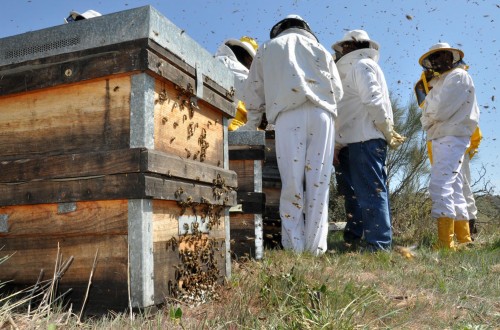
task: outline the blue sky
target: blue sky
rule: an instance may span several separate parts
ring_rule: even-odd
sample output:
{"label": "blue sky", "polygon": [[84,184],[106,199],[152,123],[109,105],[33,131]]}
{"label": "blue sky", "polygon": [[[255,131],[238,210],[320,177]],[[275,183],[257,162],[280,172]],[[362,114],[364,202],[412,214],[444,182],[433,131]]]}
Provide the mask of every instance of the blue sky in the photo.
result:
{"label": "blue sky", "polygon": [[147,5],[152,6],[213,54],[223,39],[251,35],[261,43],[268,39],[270,29],[275,23],[289,14],[299,14],[307,21],[323,45],[329,49],[332,43],[341,39],[346,30],[361,28],[366,30],[372,39],[380,43],[381,47],[380,65],[384,71],[391,91],[404,105],[411,100],[413,87],[421,72],[417,59],[432,45],[438,42],[446,42],[463,50],[465,54],[464,60],[470,65],[470,72],[476,85],[477,97],[481,110],[480,126],[484,136],[479,152],[471,166],[473,179],[478,177],[477,172],[483,165],[486,169],[488,178],[496,188],[496,193],[500,192],[500,175],[498,133],[500,122],[498,114],[500,55],[499,25],[500,13],[500,0],[469,1],[465,0],[439,0],[435,1],[421,0],[377,0],[367,1],[345,0],[332,1],[276,0],[231,1],[225,0],[144,1],[136,0],[93,0],[89,1],[73,0],[2,0],[2,9],[0,13],[0,38],[62,24],[69,11],[74,10],[81,12],[90,9],[106,14]]}

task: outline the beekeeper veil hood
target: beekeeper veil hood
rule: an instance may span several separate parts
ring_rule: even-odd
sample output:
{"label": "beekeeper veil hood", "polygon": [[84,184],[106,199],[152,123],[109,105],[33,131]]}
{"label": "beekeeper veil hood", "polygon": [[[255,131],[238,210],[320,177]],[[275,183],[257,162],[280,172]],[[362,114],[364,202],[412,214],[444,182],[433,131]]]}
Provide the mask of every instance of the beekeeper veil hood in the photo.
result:
{"label": "beekeeper veil hood", "polygon": [[287,16],[282,20],[275,24],[272,28],[270,32],[270,38],[272,39],[276,37],[284,31],[290,28],[297,28],[302,29],[312,34],[317,41],[317,37],[314,34],[310,28],[308,24],[303,18],[298,15],[291,14]]}
{"label": "beekeeper veil hood", "polygon": [[434,56],[438,52],[446,51],[450,52],[453,56],[452,63],[452,67],[458,63],[463,59],[464,55],[463,51],[459,49],[451,47],[448,43],[437,43],[430,48],[426,53],[421,56],[419,60],[419,64],[426,69],[435,69],[431,60],[434,53]]}
{"label": "beekeeper veil hood", "polygon": [[[252,60],[254,58],[256,53],[256,49],[250,40],[245,38],[250,38],[248,37],[243,37],[240,39],[227,39],[225,42],[226,45],[232,48],[233,47],[239,47],[243,49],[246,53],[251,56]],[[252,39],[254,43],[256,41]]]}
{"label": "beekeeper veil hood", "polygon": [[374,49],[378,51],[379,49],[379,45],[376,41],[371,40],[367,32],[363,30],[351,30],[346,32],[342,39],[338,41],[331,46],[337,55],[338,54],[344,55],[344,44],[348,42],[367,42],[370,48]]}
{"label": "beekeeper veil hood", "polygon": [[79,12],[75,11],[71,11],[68,17],[66,18],[65,19],[65,23],[68,23],[76,21],[81,20],[87,19],[95,17],[102,16],[100,13],[94,10],[88,10],[80,14]]}

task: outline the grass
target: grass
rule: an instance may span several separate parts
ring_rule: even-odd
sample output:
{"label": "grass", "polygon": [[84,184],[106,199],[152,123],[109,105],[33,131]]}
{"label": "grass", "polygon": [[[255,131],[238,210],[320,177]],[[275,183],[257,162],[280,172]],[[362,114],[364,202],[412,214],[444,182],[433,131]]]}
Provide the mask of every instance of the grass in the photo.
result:
{"label": "grass", "polygon": [[407,254],[403,248],[387,253],[368,253],[350,252],[340,248],[340,233],[333,234],[329,239],[334,248],[322,257],[314,257],[308,254],[296,255],[287,251],[267,250],[262,261],[249,260],[233,263],[233,275],[219,290],[219,299],[196,307],[189,307],[176,302],[170,302],[158,309],[136,314],[109,314],[103,317],[79,321],[78,313],[54,304],[49,312],[44,304],[44,313],[11,307],[17,300],[13,297],[0,303],[0,329],[205,329],[500,329],[500,231],[496,222],[488,228],[484,228],[479,234],[473,247],[465,247],[456,252],[436,251],[423,243]]}

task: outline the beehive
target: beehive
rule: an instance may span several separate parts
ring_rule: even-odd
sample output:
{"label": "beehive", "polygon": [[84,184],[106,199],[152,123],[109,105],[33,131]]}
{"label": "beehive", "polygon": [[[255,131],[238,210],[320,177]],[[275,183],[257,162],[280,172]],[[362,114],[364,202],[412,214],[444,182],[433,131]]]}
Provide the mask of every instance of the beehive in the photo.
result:
{"label": "beehive", "polygon": [[275,130],[269,130],[265,132],[265,160],[263,164],[262,177],[262,190],[266,197],[265,207],[263,214],[263,221],[264,225],[263,229],[264,235],[264,245],[269,248],[281,248],[281,220],[279,212],[280,196],[282,187],[280,173],[278,168],[275,144]]}
{"label": "beehive", "polygon": [[10,280],[19,285],[33,285],[42,269],[53,270],[58,245],[63,256],[75,258],[61,281],[60,289],[71,288],[74,304],[83,299],[94,257],[97,253],[97,263],[87,304],[98,309],[119,309],[129,306],[141,308],[163,302],[165,296],[193,296],[230,274],[229,241],[229,208],[236,204],[237,176],[228,166],[227,119],[234,116],[233,75],[184,32],[149,5],[99,17],[0,39],[0,246],[2,255],[14,254],[0,266],[0,281]]}
{"label": "beehive", "polygon": [[262,170],[265,157],[265,131],[237,131],[229,132],[228,138],[229,150],[229,167],[237,173],[238,180],[237,199],[237,205],[230,209],[230,225],[231,247],[232,256],[236,258],[247,257],[253,257],[260,260],[263,256],[264,251],[263,238],[264,240],[263,228],[263,215],[266,201],[265,195],[262,191]]}

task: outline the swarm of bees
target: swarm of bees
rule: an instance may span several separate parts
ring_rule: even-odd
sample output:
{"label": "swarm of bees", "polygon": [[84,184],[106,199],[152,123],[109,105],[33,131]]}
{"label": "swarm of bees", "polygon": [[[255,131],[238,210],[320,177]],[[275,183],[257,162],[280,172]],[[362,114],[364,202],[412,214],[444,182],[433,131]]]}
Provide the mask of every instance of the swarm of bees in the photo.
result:
{"label": "swarm of bees", "polygon": [[[219,298],[216,290],[222,276],[219,271],[218,260],[224,260],[224,241],[218,241],[199,231],[199,222],[194,222],[190,224],[185,223],[183,227],[185,233],[177,238],[173,237],[167,242],[166,247],[167,250],[177,251],[179,263],[173,266],[175,272],[174,281],[170,280],[168,284],[169,291],[169,295],[177,300],[193,306],[196,306],[210,300]],[[223,208],[208,204],[202,211],[205,221],[212,222],[217,218],[218,223]],[[191,228],[191,234],[188,233]]]}

